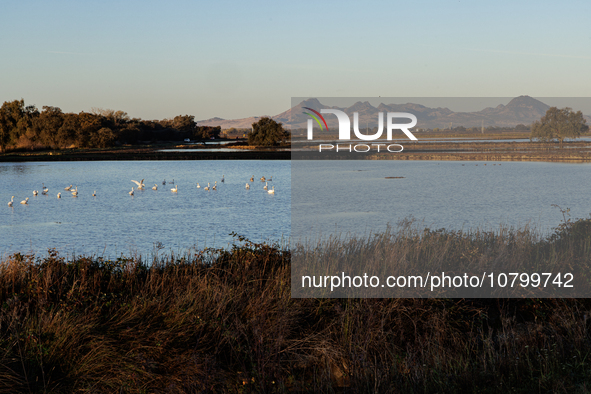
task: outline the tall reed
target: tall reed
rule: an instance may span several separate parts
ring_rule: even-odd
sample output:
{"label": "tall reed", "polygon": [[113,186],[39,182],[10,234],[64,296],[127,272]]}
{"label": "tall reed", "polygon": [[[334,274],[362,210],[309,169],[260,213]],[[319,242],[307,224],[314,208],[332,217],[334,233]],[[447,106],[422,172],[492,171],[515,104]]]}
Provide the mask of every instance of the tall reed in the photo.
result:
{"label": "tall reed", "polygon": [[[509,299],[291,298],[291,252],[276,245],[256,244],[242,238],[230,250],[208,249],[187,254],[156,257],[150,261],[124,257],[114,260],[86,257],[65,259],[52,249],[45,258],[15,254],[0,263],[0,392],[184,393],[203,392],[494,392],[586,392],[591,383],[589,321],[591,302],[585,299]],[[551,238],[537,239],[509,229],[501,238],[437,231],[418,234],[401,232],[347,244],[333,243],[334,248],[352,253],[371,250],[382,253],[381,245],[392,241],[405,242],[404,257],[436,261],[461,257],[478,260],[480,255],[508,265],[516,252],[525,257],[538,247],[582,261],[588,257],[589,220],[561,226]],[[433,254],[436,244],[443,255]]]}

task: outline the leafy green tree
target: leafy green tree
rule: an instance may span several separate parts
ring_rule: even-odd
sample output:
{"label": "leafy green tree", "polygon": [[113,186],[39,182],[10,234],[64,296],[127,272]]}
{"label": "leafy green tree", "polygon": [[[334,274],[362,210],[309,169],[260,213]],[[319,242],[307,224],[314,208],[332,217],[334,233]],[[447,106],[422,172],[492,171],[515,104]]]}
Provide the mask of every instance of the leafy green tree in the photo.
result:
{"label": "leafy green tree", "polygon": [[107,127],[103,127],[96,132],[91,136],[91,146],[99,148],[104,148],[109,147],[113,145],[116,139],[116,135],[111,129]]}
{"label": "leafy green tree", "polygon": [[574,112],[570,107],[559,109],[556,107],[550,107],[545,114],[539,121],[534,122],[531,127],[531,139],[544,142],[556,140],[560,142],[561,149],[564,138],[576,138],[589,129],[581,111]]}
{"label": "leafy green tree", "polygon": [[193,131],[193,138],[198,140],[202,140],[215,139],[219,138],[221,133],[221,126],[196,126]]}
{"label": "leafy green tree", "polygon": [[259,121],[252,124],[252,130],[247,136],[249,145],[270,146],[276,145],[279,143],[283,142],[289,138],[289,132],[285,130],[282,124],[268,117],[262,117]]}
{"label": "leafy green tree", "polygon": [[60,146],[59,136],[58,135],[64,119],[64,114],[60,108],[51,106],[42,106],[43,110],[35,120],[34,125],[42,143],[53,148],[56,148]]}
{"label": "leafy green tree", "polygon": [[189,132],[193,131],[196,125],[195,121],[194,120],[194,116],[190,115],[178,115],[173,119],[172,126],[173,128],[181,131],[185,131]]}
{"label": "leafy green tree", "polygon": [[102,128],[102,120],[106,119],[100,115],[84,112],[80,112],[78,115],[79,127],[76,131],[76,142],[79,147],[88,147],[92,146],[91,141],[92,136],[98,132],[98,130]]}
{"label": "leafy green tree", "polygon": [[[133,144],[138,143],[141,138],[141,132],[138,126],[133,124],[129,124],[125,127],[119,129],[119,138],[122,143]],[[113,143],[118,138],[115,138],[109,143]],[[101,137],[101,141],[105,141],[105,137]],[[105,147],[111,145],[101,146],[99,147]],[[103,129],[103,132],[107,131]],[[115,130],[112,131],[115,132]]]}
{"label": "leafy green tree", "polygon": [[25,108],[23,99],[19,100],[15,100],[11,102],[4,102],[0,110],[0,150],[4,151],[9,143],[17,138],[18,130],[18,125],[24,117]]}
{"label": "leafy green tree", "polygon": [[63,147],[72,145],[72,144],[76,145],[76,140],[77,132],[80,128],[80,119],[79,115],[72,113],[68,113],[63,115],[63,122],[58,130],[57,139],[59,145]]}
{"label": "leafy green tree", "polygon": [[30,144],[30,143],[34,143],[37,138],[33,125],[35,120],[40,114],[37,108],[33,105],[28,105],[30,106],[26,106],[23,115],[24,115],[19,122],[17,127],[19,135],[19,140],[22,139]]}

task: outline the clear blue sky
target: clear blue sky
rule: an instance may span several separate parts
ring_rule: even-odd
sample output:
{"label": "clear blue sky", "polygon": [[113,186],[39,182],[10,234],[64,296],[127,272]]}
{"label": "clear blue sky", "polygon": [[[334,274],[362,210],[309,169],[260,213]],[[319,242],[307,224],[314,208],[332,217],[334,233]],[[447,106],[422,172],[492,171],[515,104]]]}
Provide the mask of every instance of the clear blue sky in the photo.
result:
{"label": "clear blue sky", "polygon": [[23,98],[27,104],[59,106],[65,112],[89,111],[93,107],[117,109],[144,119],[159,119],[189,113],[199,120],[214,117],[233,118],[276,114],[289,108],[292,96],[438,97],[459,96],[512,97],[524,94],[532,96],[589,96],[591,91],[591,30],[590,25],[591,1],[409,1],[401,2],[221,1],[25,1],[4,1],[0,15],[0,102]]}

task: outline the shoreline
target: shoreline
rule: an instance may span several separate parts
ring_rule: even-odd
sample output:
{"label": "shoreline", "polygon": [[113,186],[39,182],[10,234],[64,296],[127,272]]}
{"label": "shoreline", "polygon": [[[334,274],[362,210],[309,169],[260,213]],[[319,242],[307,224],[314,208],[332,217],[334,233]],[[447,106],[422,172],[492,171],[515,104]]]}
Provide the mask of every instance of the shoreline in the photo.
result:
{"label": "shoreline", "polygon": [[[561,149],[558,143],[524,142],[444,142],[425,143],[407,142],[398,145],[403,147],[403,152],[383,152],[385,144],[378,153],[374,146],[369,152],[348,152],[348,146],[364,145],[351,142],[338,144],[345,147],[341,152],[328,151],[324,152],[315,151],[319,145],[313,144],[307,145],[301,144],[302,150],[282,150],[286,148],[266,148],[241,146],[232,151],[224,150],[229,147],[217,145],[220,149],[210,148],[198,149],[195,145],[173,144],[143,145],[101,149],[71,149],[25,152],[11,152],[0,154],[0,162],[57,161],[178,160],[339,160],[363,159],[368,160],[424,160],[447,161],[532,161],[555,162],[591,162],[591,143],[586,141],[567,141]],[[172,149],[178,151],[162,151]]]}
{"label": "shoreline", "polygon": [[166,149],[171,147],[140,147],[136,148],[126,148],[118,150],[99,150],[95,149],[89,150],[73,150],[75,151],[64,150],[37,152],[13,152],[0,155],[0,162],[56,161],[99,161],[138,160],[289,160],[292,153],[288,151],[238,150],[234,152],[223,151],[217,152],[213,151],[199,152],[162,152],[161,149]]}
{"label": "shoreline", "polygon": [[354,159],[377,160],[423,160],[446,161],[532,161],[555,162],[591,162],[591,143],[584,141],[564,142],[562,149],[557,143],[523,142],[469,142],[465,143],[451,142],[436,142],[422,143],[410,142],[398,144],[403,146],[403,152],[383,152],[385,145],[380,152],[373,150],[367,152],[349,153],[347,145],[368,145],[366,144],[338,144],[346,147],[344,152],[327,151],[321,153],[317,151],[302,151],[294,153],[297,160],[337,160],[342,159],[349,160]]}

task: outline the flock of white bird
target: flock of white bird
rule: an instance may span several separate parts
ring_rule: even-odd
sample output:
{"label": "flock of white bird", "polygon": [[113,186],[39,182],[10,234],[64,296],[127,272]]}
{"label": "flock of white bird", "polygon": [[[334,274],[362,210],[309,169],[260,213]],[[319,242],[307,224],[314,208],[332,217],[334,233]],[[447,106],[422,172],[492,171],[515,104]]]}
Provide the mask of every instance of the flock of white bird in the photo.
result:
{"label": "flock of white bird", "polygon": [[[261,182],[265,182],[265,186],[262,188],[270,194],[275,194],[275,189],[273,185],[271,189],[268,188],[268,182],[272,181],[272,176],[266,179],[263,175],[260,179]],[[144,178],[139,182],[134,180],[130,180],[137,185],[137,189],[134,186],[129,193],[132,197],[134,194],[134,190],[143,190],[145,189]],[[63,189],[71,193],[73,197],[78,197],[78,189],[77,185],[73,190],[73,184]],[[212,187],[208,181],[208,185],[203,189],[207,191],[213,190],[217,190],[217,180]],[[42,183],[43,188],[41,194],[46,196],[50,190]],[[254,182],[254,175],[252,175],[250,179],[246,184],[245,188],[249,191],[250,187],[249,182]],[[29,197],[27,197],[19,203],[28,206]],[[8,203],[8,207],[13,207],[14,199],[13,195]],[[171,188],[171,192],[178,193],[178,184],[173,187],[175,188]],[[158,185],[155,183],[151,190],[158,190]],[[39,194],[38,190],[33,190],[33,195],[36,196]],[[221,181],[221,183],[225,183],[225,177],[223,174]],[[57,193],[57,198],[60,199],[62,192]],[[91,196],[96,197],[96,189]],[[175,184],[174,179],[168,183],[170,184]],[[165,179],[161,185],[166,185],[167,183]],[[201,188],[198,182],[196,188]]]}
{"label": "flock of white bird", "polygon": [[[144,178],[140,181],[130,180],[137,185],[137,188],[132,187],[132,191],[128,192],[133,197],[135,190],[145,190]],[[262,188],[270,194],[275,194],[274,185],[270,190],[268,187],[268,182],[272,180],[272,176],[266,179],[264,176],[260,178],[261,182],[265,182],[265,186]],[[215,181],[212,187],[210,181],[204,188],[205,191],[217,190],[217,181]],[[170,189],[171,192],[178,193],[178,185],[175,185],[175,187]],[[155,183],[151,190],[158,190],[158,185]],[[221,183],[225,183],[225,175],[222,175]],[[254,182],[254,176],[253,174],[248,182]],[[250,189],[250,185],[247,181],[246,185],[246,189]],[[196,188],[201,188],[200,184],[197,182]],[[174,179],[168,183],[170,184],[175,184]],[[165,179],[162,183],[162,185],[166,185],[167,183]]]}

